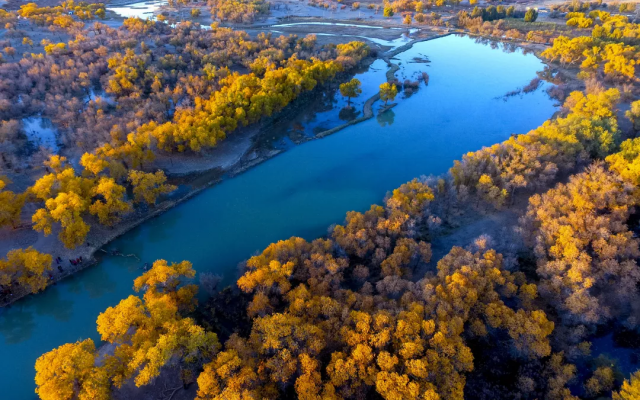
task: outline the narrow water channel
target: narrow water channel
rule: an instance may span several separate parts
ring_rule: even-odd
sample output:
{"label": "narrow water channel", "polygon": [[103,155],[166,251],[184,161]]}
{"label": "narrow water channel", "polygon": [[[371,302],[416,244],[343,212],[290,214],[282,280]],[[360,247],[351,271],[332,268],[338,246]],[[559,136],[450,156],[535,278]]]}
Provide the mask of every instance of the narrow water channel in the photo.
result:
{"label": "narrow water channel", "polygon": [[[405,69],[397,74],[408,76],[422,69],[430,74],[430,82],[391,111],[328,137],[291,148],[282,154],[240,175],[211,188],[181,205],[131,231],[105,248],[138,255],[143,263],[161,259],[172,261],[190,260],[198,272],[209,271],[224,275],[228,283],[237,277],[237,264],[274,241],[295,235],[310,239],[323,235],[331,224],[341,222],[348,210],[365,210],[373,203],[380,202],[387,191],[416,176],[443,173],[464,153],[504,140],[512,133],[523,133],[539,125],[553,114],[555,108],[542,87],[534,93],[502,99],[504,94],[527,84],[544,65],[532,55],[524,55],[519,51],[509,53],[478,43],[468,37],[448,37],[420,43],[394,59]],[[29,297],[0,312],[0,386],[9,399],[34,399],[34,362],[38,356],[64,343],[89,338],[99,340],[94,324],[98,314],[132,293],[132,280],[141,273],[141,263],[134,259],[108,256],[92,267],[38,295]],[[426,57],[431,63],[417,63],[415,59]],[[368,88],[381,82],[363,82]]]}

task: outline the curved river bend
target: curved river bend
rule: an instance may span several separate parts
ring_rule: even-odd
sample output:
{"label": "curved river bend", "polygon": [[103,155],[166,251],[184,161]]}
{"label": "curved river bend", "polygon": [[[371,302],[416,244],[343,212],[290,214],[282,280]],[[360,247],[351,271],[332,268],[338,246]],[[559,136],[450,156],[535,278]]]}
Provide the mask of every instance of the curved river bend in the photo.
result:
{"label": "curved river bend", "polygon": [[[326,234],[328,225],[341,222],[348,210],[366,210],[372,203],[380,202],[386,192],[417,176],[444,173],[463,153],[505,140],[512,133],[523,133],[538,126],[556,110],[542,87],[533,93],[502,99],[504,94],[528,83],[544,65],[535,57],[518,51],[509,53],[480,44],[467,37],[448,37],[420,43],[393,59],[403,68],[396,75],[404,79],[419,71],[428,71],[431,82],[389,112],[325,138],[298,146],[234,178],[229,179],[124,235],[106,247],[138,255],[144,263],[163,258],[171,261],[190,260],[198,271],[210,271],[223,274],[228,282],[236,278],[236,264],[275,241],[295,235],[310,239]],[[0,386],[6,399],[34,399],[34,362],[38,356],[62,344],[89,337],[98,340],[95,323],[98,314],[132,293],[132,280],[141,273],[139,262],[132,258],[105,257],[100,263],[48,289],[44,293],[27,298],[0,312]],[[412,62],[415,58],[427,56],[430,64]],[[377,85],[382,82],[363,82],[368,85]]]}

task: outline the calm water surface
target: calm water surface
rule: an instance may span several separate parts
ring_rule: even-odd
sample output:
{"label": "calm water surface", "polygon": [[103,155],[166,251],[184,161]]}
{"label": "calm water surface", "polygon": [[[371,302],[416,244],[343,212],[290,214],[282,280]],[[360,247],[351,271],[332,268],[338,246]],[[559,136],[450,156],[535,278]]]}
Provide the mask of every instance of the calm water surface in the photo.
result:
{"label": "calm water surface", "polygon": [[164,0],[151,0],[147,1],[143,1],[122,6],[107,7],[107,9],[116,13],[125,18],[129,18],[131,17],[145,19],[153,17],[154,12],[164,5],[168,4],[168,1]]}
{"label": "calm water surface", "polygon": [[23,124],[23,128],[30,142],[35,146],[48,148],[52,153],[56,154],[59,150],[56,137],[56,129],[48,118],[31,117],[22,119]]}
{"label": "calm water surface", "polygon": [[[397,76],[408,77],[425,70],[431,78],[428,86],[406,99],[399,95],[399,105],[389,112],[326,138],[295,147],[243,174],[209,189],[198,196],[133,230],[105,247],[139,255],[143,263],[163,258],[172,261],[190,260],[198,271],[211,271],[224,275],[228,282],[236,278],[237,264],[274,241],[296,235],[309,239],[325,234],[329,225],[342,221],[347,210],[367,210],[372,203],[379,202],[387,191],[416,176],[443,173],[464,153],[504,140],[513,132],[522,133],[536,127],[553,114],[555,107],[542,89],[530,94],[502,99],[504,94],[528,83],[544,65],[532,55],[503,52],[465,37],[451,36],[417,45],[397,58],[403,68]],[[98,314],[132,293],[132,280],[141,273],[139,262],[132,258],[106,257],[97,265],[5,310],[0,310],[0,384],[7,399],[34,399],[33,366],[37,356],[64,343],[87,338],[99,339],[94,325]],[[412,62],[414,58],[427,56],[430,64]],[[365,82],[366,92],[381,82]],[[379,71],[372,71],[375,78],[382,78]]]}

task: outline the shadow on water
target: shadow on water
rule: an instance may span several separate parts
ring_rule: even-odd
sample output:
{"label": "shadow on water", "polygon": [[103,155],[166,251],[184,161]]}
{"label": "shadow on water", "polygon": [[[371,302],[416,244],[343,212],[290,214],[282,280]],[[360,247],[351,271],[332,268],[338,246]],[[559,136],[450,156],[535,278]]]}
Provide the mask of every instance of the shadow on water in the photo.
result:
{"label": "shadow on water", "polygon": [[392,109],[389,109],[377,115],[376,119],[378,123],[381,127],[385,127],[390,126],[394,123],[395,115],[395,114]]}
{"label": "shadow on water", "polygon": [[48,290],[41,294],[41,295],[45,297],[44,301],[33,301],[33,308],[36,315],[41,316],[48,316],[53,318],[58,321],[66,322],[70,320],[72,316],[72,312],[73,300],[63,298],[60,288],[56,285],[52,290]]}
{"label": "shadow on water", "polygon": [[[340,95],[337,84],[325,86],[322,92],[315,91],[305,95],[282,114],[277,117],[261,130],[262,132],[257,139],[257,146],[271,148],[282,148],[288,144],[287,139],[294,143],[298,143],[303,140],[340,125],[361,115],[366,101],[378,92],[378,86],[386,80],[385,74],[387,70],[386,63],[380,59],[376,59],[370,66],[357,69],[354,77],[361,81],[362,94],[351,100],[352,111],[346,110],[349,101]],[[301,109],[299,104],[305,104]]]}
{"label": "shadow on water", "polygon": [[[316,191],[321,191],[327,193],[337,193],[352,190],[366,190],[368,183],[365,181],[358,181],[358,173],[349,168],[355,164],[360,165],[373,161],[379,161],[376,166],[371,169],[382,168],[387,160],[383,152],[378,149],[372,149],[372,150],[360,153],[348,158],[343,157],[335,154],[328,154],[315,160],[316,163],[324,164],[324,167],[319,169],[306,171],[306,180],[299,182],[282,182],[278,191],[273,193],[273,197],[268,197],[267,201],[276,203],[284,200],[293,198],[300,193],[310,193]],[[344,179],[336,179],[336,176],[340,176]]]}
{"label": "shadow on water", "polygon": [[174,230],[178,223],[178,221],[184,216],[179,212],[177,212],[172,214],[169,218],[163,218],[161,224],[156,224],[154,228],[150,233],[148,238],[149,242],[154,243],[158,243],[169,240],[173,234],[177,233]]}
{"label": "shadow on water", "polygon": [[360,116],[361,112],[355,109],[355,107],[346,107],[342,109],[341,109],[339,113],[339,119],[345,121],[350,121],[354,120]]}
{"label": "shadow on water", "polygon": [[[27,310],[22,304],[21,306],[12,306],[21,308],[18,313],[11,309],[0,311],[0,333],[7,344],[12,345],[27,341],[31,338],[36,326],[34,319],[34,313]],[[7,371],[3,370],[3,374]]]}
{"label": "shadow on water", "polygon": [[99,265],[91,269],[96,271],[93,279],[83,281],[84,283],[83,288],[87,293],[90,298],[99,298],[103,296],[108,293],[114,292],[117,288],[117,284],[106,271],[103,265]]}

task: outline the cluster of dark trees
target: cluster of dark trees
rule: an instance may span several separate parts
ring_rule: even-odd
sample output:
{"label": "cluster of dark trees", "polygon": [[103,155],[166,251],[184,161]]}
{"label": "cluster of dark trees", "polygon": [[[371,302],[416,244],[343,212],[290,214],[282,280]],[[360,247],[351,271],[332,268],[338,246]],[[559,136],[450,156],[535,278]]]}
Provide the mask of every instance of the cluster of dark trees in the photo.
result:
{"label": "cluster of dark trees", "polygon": [[519,18],[524,16],[524,13],[520,11],[516,11],[515,7],[513,5],[506,7],[502,5],[494,6],[490,5],[484,8],[476,6],[471,12],[470,17],[473,18],[481,17],[483,21],[492,21],[505,18]]}

